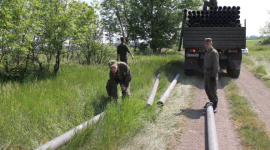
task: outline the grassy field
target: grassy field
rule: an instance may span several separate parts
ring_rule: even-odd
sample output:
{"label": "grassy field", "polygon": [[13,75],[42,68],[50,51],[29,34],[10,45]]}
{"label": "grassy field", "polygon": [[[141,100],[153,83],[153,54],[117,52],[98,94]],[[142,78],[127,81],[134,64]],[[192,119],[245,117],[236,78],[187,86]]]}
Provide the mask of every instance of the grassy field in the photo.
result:
{"label": "grassy field", "polygon": [[[106,64],[94,66],[64,65],[57,76],[40,79],[25,83],[18,83],[14,82],[0,83],[0,100],[1,104],[0,109],[0,149],[34,149],[73,128],[100,113],[105,111],[106,115],[95,124],[74,137],[69,143],[60,149],[119,149],[123,144],[130,143],[132,138],[144,128],[146,122],[153,122],[161,109],[155,105],[146,109],[145,104],[155,80],[155,76],[159,73],[161,74],[161,79],[156,100],[160,97],[177,73],[183,74],[183,53],[168,52],[173,55],[151,56],[135,56],[134,60],[129,59],[132,74],[131,89],[131,98],[122,101],[120,97],[118,104],[111,102],[106,92],[105,86],[109,76],[109,69]],[[269,142],[260,122],[256,121],[258,117],[252,111],[246,99],[240,94],[241,90],[228,78],[223,81],[227,86],[225,90],[230,101],[236,123],[246,123],[242,126],[239,126],[239,131],[242,137],[242,142],[246,148],[263,149],[269,148]],[[249,69],[270,88],[269,66],[270,58],[270,46],[263,46],[257,45],[258,41],[247,41],[250,55],[243,57],[243,64]],[[188,80],[185,85],[192,84]],[[193,80],[197,78],[189,78]]]}
{"label": "grassy field", "polygon": [[102,112],[106,110],[106,114],[104,118],[95,125],[87,129],[83,133],[78,135],[67,145],[63,149],[69,148],[72,149],[88,148],[93,149],[115,149],[125,142],[143,127],[143,120],[147,120],[155,118],[157,110],[155,106],[145,109],[145,105],[156,76],[159,72],[162,77],[159,86],[159,93],[163,93],[177,73],[182,72],[183,62],[183,55],[176,55],[152,56],[136,56],[136,59],[130,61],[131,72],[133,77],[131,83],[131,98],[120,101],[118,105],[110,101],[106,92],[105,86],[108,79],[109,69],[106,64],[95,66],[63,66],[57,77],[49,77],[45,79],[24,83],[9,82],[0,84],[0,100],[1,104],[0,109],[0,149],[33,149],[49,141]]}
{"label": "grassy field", "polygon": [[249,55],[247,56],[243,56],[243,62],[247,68],[251,71],[259,78],[270,88],[270,45],[259,45],[259,40],[249,40],[248,39],[247,44],[249,51]]}

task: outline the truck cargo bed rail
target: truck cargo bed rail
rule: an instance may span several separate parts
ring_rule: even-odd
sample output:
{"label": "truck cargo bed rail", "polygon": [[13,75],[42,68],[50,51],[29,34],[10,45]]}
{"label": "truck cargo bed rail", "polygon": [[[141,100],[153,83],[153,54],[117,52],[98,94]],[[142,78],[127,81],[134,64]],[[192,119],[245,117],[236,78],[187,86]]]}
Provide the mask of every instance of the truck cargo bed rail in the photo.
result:
{"label": "truck cargo bed rail", "polygon": [[183,31],[183,47],[186,48],[199,48],[204,49],[204,39],[207,38],[212,38],[213,42],[213,47],[216,49],[244,49],[246,45],[246,27],[185,27]]}

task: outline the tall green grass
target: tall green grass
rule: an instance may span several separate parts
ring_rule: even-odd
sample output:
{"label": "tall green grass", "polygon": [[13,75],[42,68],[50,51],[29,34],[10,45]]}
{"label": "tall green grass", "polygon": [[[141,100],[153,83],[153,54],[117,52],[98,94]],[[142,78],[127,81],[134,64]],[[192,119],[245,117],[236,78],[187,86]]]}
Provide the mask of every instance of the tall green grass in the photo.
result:
{"label": "tall green grass", "polygon": [[113,149],[118,147],[126,140],[137,132],[143,125],[143,120],[153,118],[156,114],[155,106],[147,109],[143,108],[148,97],[157,74],[160,73],[162,77],[158,91],[163,92],[174,77],[182,68],[183,56],[179,55],[167,56],[136,56],[136,59],[130,61],[129,65],[132,73],[131,90],[131,98],[123,101],[120,98],[118,105],[110,101],[105,88],[109,75],[109,69],[107,65],[85,66],[77,66],[79,65],[70,66],[64,65],[57,76],[25,83],[2,83],[0,91],[0,149],[33,149],[49,141],[85,121],[104,111],[106,112],[105,117],[98,122],[95,126],[85,129],[86,131],[76,136],[67,147],[72,149],[88,147],[92,149]]}
{"label": "tall green grass", "polygon": [[182,59],[179,55],[172,56],[158,56],[138,57],[129,65],[133,68],[132,73],[133,77],[131,86],[133,90],[131,90],[132,95],[130,99],[126,99],[121,102],[117,105],[113,103],[108,104],[105,112],[106,114],[104,118],[100,120],[97,124],[86,129],[83,133],[78,135],[74,137],[70,143],[61,149],[117,149],[121,147],[121,145],[127,142],[133,138],[136,133],[140,131],[143,127],[146,122],[150,120],[154,120],[158,110],[156,105],[146,108],[146,101],[148,97],[152,87],[156,75],[160,73],[161,75],[161,80],[159,86],[158,93],[162,93],[167,89],[165,89],[175,76],[182,68]]}

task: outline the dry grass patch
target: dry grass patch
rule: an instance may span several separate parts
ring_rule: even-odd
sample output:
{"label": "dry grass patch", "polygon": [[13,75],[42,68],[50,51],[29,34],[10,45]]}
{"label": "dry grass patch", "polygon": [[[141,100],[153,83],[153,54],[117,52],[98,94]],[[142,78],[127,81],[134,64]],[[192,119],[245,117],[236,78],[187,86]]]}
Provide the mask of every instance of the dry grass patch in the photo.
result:
{"label": "dry grass patch", "polygon": [[[196,88],[192,85],[195,85],[197,81],[196,77],[190,80],[185,80],[181,73],[179,80],[163,107],[159,107],[157,110],[158,115],[155,120],[151,120],[145,123],[145,128],[140,131],[130,142],[125,144],[121,149],[167,149],[171,147],[175,142],[179,140],[182,133],[185,128],[188,118],[189,111],[193,104],[194,91]],[[158,100],[163,93],[156,96],[156,100],[153,105],[155,105]],[[182,111],[186,109],[188,111]],[[156,107],[158,106],[153,106]]]}

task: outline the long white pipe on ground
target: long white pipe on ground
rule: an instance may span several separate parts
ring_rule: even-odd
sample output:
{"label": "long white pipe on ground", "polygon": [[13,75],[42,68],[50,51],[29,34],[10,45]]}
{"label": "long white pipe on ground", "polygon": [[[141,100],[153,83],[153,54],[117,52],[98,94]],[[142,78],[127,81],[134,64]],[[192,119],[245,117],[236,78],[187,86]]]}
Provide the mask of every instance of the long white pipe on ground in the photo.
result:
{"label": "long white pipe on ground", "polygon": [[208,144],[209,150],[216,150],[220,149],[218,147],[218,143],[216,130],[214,114],[213,110],[213,106],[212,103],[208,102],[206,105],[207,113],[207,123],[208,139]]}
{"label": "long white pipe on ground", "polygon": [[160,77],[160,75],[158,74],[155,82],[151,92],[148,98],[147,103],[148,105],[152,105],[156,94],[159,83]]}
{"label": "long white pipe on ground", "polygon": [[168,88],[157,103],[157,104],[161,104],[163,106],[169,96],[169,95],[173,89],[176,84],[179,77],[179,75],[178,73]]}
{"label": "long white pipe on ground", "polygon": [[63,134],[52,140],[41,146],[34,150],[45,150],[49,149],[54,150],[69,142],[72,136],[74,136],[75,133],[92,124],[97,122],[98,121],[100,117],[104,115],[104,112],[102,112],[91,119],[85,122],[74,128]]}

